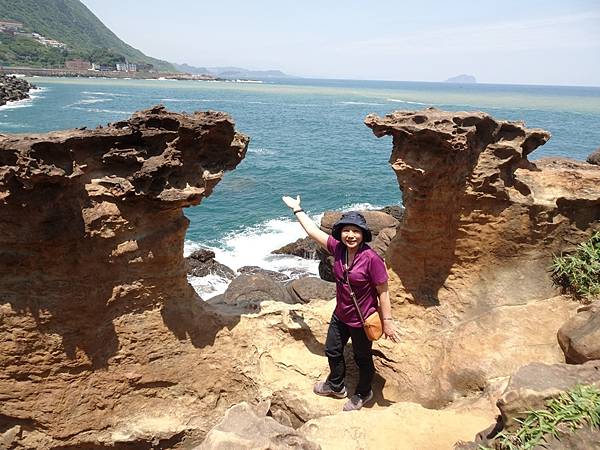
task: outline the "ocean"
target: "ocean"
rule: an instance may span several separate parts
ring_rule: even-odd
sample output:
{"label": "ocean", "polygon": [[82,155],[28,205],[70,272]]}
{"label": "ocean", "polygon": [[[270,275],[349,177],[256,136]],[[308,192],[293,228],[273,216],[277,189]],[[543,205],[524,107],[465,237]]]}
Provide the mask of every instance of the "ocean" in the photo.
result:
{"label": "ocean", "polygon": [[[324,211],[372,208],[401,204],[401,194],[394,174],[387,161],[391,151],[391,137],[377,139],[362,122],[368,113],[386,114],[395,110],[417,110],[432,106],[451,111],[484,111],[499,119],[524,121],[529,128],[544,128],[552,133],[551,141],[531,154],[530,159],[559,156],[583,160],[600,145],[600,87],[575,87],[368,81],[298,79],[273,80],[257,83],[158,80],[31,78],[38,87],[30,99],[0,107],[0,133],[35,133],[86,126],[90,128],[127,118],[131,113],[160,103],[174,111],[218,110],[230,113],[238,130],[251,138],[246,159],[233,171],[227,174],[211,195],[198,206],[184,211],[190,222],[184,249],[186,255],[201,247],[213,249],[218,261],[234,269],[253,265],[290,274],[317,273],[317,263],[290,256],[270,255],[272,251],[305,235],[281,200],[282,195],[301,195],[303,208],[318,221]],[[204,299],[225,291],[228,282],[217,277],[193,278],[189,281]]]}

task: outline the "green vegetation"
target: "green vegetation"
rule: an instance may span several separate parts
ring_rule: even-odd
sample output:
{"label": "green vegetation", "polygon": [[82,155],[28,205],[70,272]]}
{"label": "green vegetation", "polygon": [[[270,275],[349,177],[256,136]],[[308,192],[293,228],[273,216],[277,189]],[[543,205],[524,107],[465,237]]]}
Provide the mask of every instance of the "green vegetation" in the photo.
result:
{"label": "green vegetation", "polygon": [[[176,71],[170,63],[149,57],[122,41],[109,29],[84,5],[78,0],[0,0],[0,19],[11,19],[24,23],[25,31],[38,33],[43,36],[66,44],[67,51],[44,46],[33,39],[22,36],[12,36],[0,33],[4,37],[0,41],[0,63],[16,65],[20,64],[36,67],[49,67],[64,63],[64,60],[79,57],[87,58],[95,52],[103,49],[105,54],[111,53],[122,61],[126,59],[132,63],[150,64],[162,71]],[[104,59],[90,62],[106,63]],[[132,23],[136,20],[133,16]]]}
{"label": "green vegetation", "polygon": [[114,66],[118,63],[123,63],[127,60],[124,56],[109,49],[105,48],[99,48],[92,50],[88,55],[83,55],[84,59],[91,61],[95,63],[103,65]]}
{"label": "green vegetation", "polygon": [[494,447],[498,450],[525,450],[532,449],[550,437],[559,438],[561,434],[573,432],[585,425],[588,425],[596,429],[600,428],[600,390],[592,385],[578,385],[573,389],[547,402],[547,409],[530,411],[524,420],[519,420],[521,427],[513,433],[500,432],[495,438]]}
{"label": "green vegetation", "polygon": [[576,251],[572,254],[558,256],[553,259],[552,272],[552,277],[555,283],[567,291],[580,298],[586,299],[600,294],[600,232],[596,232],[590,239],[578,246]]}
{"label": "green vegetation", "polygon": [[50,68],[57,67],[62,67],[68,53],[63,49],[47,47],[31,38],[20,36],[13,36],[0,33],[0,65],[9,65],[35,67],[46,67]]}

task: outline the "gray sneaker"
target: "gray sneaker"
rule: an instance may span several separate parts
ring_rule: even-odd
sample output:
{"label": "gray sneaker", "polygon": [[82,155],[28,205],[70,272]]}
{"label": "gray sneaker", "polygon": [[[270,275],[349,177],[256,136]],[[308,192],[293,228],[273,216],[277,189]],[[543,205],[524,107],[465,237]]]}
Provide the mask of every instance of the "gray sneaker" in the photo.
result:
{"label": "gray sneaker", "polygon": [[318,395],[323,396],[327,396],[337,398],[347,398],[347,390],[345,385],[342,390],[338,392],[332,389],[328,383],[323,381],[318,381],[320,382],[315,383],[313,388],[313,392]]}
{"label": "gray sneaker", "polygon": [[373,393],[371,389],[365,398],[357,394],[353,395],[345,404],[343,407],[343,411],[352,411],[359,410],[367,403],[373,399]]}

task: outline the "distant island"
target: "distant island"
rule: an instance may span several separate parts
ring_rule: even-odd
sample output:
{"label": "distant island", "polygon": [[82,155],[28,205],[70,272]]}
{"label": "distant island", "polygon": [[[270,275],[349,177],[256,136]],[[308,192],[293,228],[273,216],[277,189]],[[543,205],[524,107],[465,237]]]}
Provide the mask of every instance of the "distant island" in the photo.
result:
{"label": "distant island", "polygon": [[466,74],[462,74],[457,76],[456,76],[446,79],[445,82],[450,83],[457,83],[470,84],[477,83],[476,79],[474,76]]}

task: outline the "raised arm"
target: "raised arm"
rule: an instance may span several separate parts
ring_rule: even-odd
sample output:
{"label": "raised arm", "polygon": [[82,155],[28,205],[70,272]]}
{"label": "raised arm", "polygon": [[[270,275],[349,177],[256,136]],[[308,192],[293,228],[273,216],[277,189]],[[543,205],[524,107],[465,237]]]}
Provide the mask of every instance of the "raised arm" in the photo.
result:
{"label": "raised arm", "polygon": [[325,249],[327,249],[327,240],[329,235],[320,229],[301,208],[300,203],[300,196],[298,195],[295,199],[286,195],[282,197],[283,202],[291,209],[301,225],[309,236],[310,237]]}

